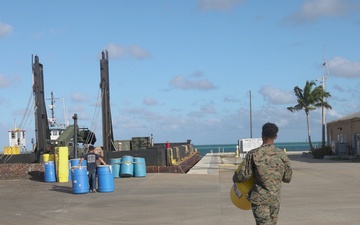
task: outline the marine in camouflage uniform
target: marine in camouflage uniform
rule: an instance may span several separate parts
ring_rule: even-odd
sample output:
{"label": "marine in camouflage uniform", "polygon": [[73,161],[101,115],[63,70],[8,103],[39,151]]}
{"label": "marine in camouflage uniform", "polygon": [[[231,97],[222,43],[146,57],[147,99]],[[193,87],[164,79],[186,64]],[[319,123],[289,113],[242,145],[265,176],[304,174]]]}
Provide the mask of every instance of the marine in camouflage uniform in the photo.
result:
{"label": "marine in camouflage uniform", "polygon": [[233,175],[233,182],[242,182],[248,180],[252,175],[254,178],[254,183],[252,189],[247,195],[248,200],[251,202],[253,214],[257,225],[276,225],[280,207],[280,197],[282,182],[290,183],[292,176],[292,170],[290,161],[285,152],[279,149],[274,146],[274,141],[277,137],[278,127],[272,123],[265,123],[262,128],[262,133],[263,145],[248,152],[245,157],[244,162],[239,172]]}

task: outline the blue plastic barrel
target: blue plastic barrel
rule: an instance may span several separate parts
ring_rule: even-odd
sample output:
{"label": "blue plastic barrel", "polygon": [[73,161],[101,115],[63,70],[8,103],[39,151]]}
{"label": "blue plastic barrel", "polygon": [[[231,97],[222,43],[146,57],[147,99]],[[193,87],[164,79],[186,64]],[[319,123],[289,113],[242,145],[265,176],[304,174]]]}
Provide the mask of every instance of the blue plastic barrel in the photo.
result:
{"label": "blue plastic barrel", "polygon": [[109,160],[110,164],[111,166],[112,164],[112,170],[114,179],[115,178],[119,178],[120,176],[120,168],[121,158],[113,158]]}
{"label": "blue plastic barrel", "polygon": [[131,156],[126,156],[128,155],[121,157],[121,161],[120,176],[123,177],[132,177],[133,175],[134,170],[133,165],[133,157]]}
{"label": "blue plastic barrel", "polygon": [[68,180],[71,181],[72,181],[71,170],[71,166],[72,168],[71,164],[71,160],[69,160],[69,166],[68,164],[69,169],[69,173]]}
{"label": "blue plastic barrel", "polygon": [[114,190],[114,178],[112,169],[112,165],[99,165],[97,166],[98,182],[98,192],[113,192]]}
{"label": "blue plastic barrel", "polygon": [[47,182],[56,182],[56,180],[55,165],[54,161],[48,161],[43,164],[45,165],[44,172],[44,181]]}
{"label": "blue plastic barrel", "polygon": [[74,166],[71,168],[72,178],[72,185],[73,193],[77,194],[88,193],[89,191],[89,183],[88,179],[87,170],[86,166]]}
{"label": "blue plastic barrel", "polygon": [[[73,159],[69,160],[71,161],[71,167],[75,166],[79,166],[78,165],[80,161],[80,158],[76,158],[78,159]],[[84,159],[81,165],[82,166],[87,166],[87,163],[85,159]]]}
{"label": "blue plastic barrel", "polygon": [[133,158],[134,168],[134,177],[145,177],[146,175],[146,167],[145,158],[139,157],[135,157]]}

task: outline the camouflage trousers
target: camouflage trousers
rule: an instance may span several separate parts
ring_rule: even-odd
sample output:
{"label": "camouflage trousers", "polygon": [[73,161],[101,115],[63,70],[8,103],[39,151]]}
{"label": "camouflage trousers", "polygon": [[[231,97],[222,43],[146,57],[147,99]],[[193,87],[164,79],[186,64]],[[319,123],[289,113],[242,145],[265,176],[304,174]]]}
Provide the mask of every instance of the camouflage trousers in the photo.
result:
{"label": "camouflage trousers", "polygon": [[256,223],[256,225],[275,225],[277,224],[278,216],[280,208],[280,202],[278,202],[271,205],[256,205],[252,204],[252,210]]}

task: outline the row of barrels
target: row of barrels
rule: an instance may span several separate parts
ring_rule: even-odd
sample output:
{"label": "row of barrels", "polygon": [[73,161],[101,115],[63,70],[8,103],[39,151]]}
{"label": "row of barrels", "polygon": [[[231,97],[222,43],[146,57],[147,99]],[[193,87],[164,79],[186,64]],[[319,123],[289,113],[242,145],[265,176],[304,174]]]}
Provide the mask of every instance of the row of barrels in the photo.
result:
{"label": "row of barrels", "polygon": [[[54,182],[59,181],[59,176],[57,179],[56,172],[56,162],[50,157],[47,161],[44,157],[44,181],[47,182]],[[81,159],[72,159],[68,161],[69,164],[67,168],[66,168],[68,171],[68,177],[67,181],[72,181],[72,168],[73,166],[75,170],[78,165],[80,160]],[[83,160],[81,166],[86,168],[86,160]]]}
{"label": "row of barrels", "polygon": [[[122,158],[118,158],[110,159],[110,165],[97,165],[97,174],[98,192],[114,192],[114,178],[125,177],[146,177],[146,164],[144,158],[128,156],[123,156]],[[69,172],[68,177],[68,181],[72,181],[72,185],[73,193],[78,194],[85,193],[89,193],[88,172],[87,174],[86,160],[83,160],[81,166],[78,166],[80,159],[70,159],[68,169]],[[55,161],[46,161],[44,163],[45,169],[44,178],[45,182],[56,182],[56,171]],[[45,159],[47,160],[52,160],[51,159]]]}
{"label": "row of barrels", "polygon": [[129,177],[145,177],[146,175],[146,164],[145,159],[141,157],[137,157],[129,156],[126,155],[121,158],[114,158],[110,159],[110,164],[112,165],[114,178]]}

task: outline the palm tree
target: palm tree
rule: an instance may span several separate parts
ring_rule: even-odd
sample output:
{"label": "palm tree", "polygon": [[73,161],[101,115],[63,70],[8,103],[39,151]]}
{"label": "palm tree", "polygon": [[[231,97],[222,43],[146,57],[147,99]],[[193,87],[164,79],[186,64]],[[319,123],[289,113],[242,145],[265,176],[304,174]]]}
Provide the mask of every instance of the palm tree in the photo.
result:
{"label": "palm tree", "polygon": [[[308,134],[308,138],[311,151],[315,149],[314,148],[311,141],[310,125],[309,118],[309,112],[312,110],[323,107],[327,109],[332,109],[332,108],[324,99],[328,97],[331,97],[330,93],[325,91],[322,86],[317,86],[315,82],[313,81],[306,81],[306,83],[304,89],[299,88],[298,86],[294,87],[294,91],[295,95],[297,98],[297,105],[291,107],[287,107],[288,110],[292,112],[303,110],[304,110],[306,115]],[[316,86],[315,88],[312,87]]]}

